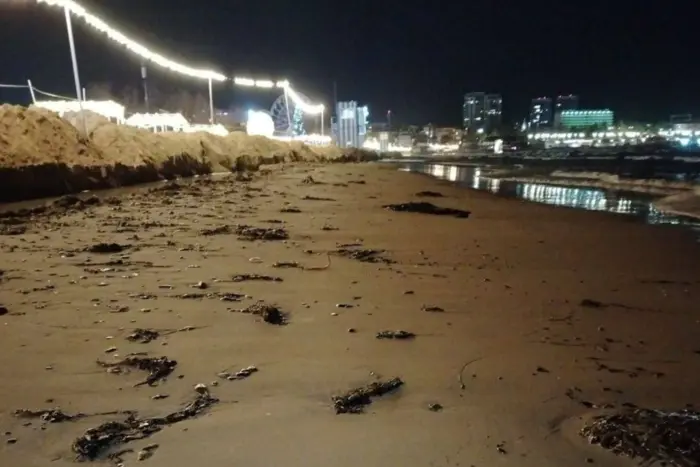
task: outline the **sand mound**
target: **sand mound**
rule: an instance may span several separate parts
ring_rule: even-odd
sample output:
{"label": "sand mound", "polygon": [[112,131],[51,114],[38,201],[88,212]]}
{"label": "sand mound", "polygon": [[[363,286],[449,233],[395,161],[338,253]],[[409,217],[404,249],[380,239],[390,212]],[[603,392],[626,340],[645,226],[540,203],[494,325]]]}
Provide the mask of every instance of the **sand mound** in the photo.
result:
{"label": "sand mound", "polygon": [[67,121],[48,111],[35,108],[29,109],[17,106],[3,105],[0,108],[0,167],[19,167],[50,163],[82,165],[92,165],[101,163],[103,159],[101,152],[86,140],[80,137],[76,128]]}
{"label": "sand mound", "polygon": [[85,126],[87,130],[87,134],[91,133],[98,127],[105,124],[109,124],[110,120],[102,115],[101,115],[89,110],[84,110],[81,112],[67,112],[63,114],[62,118],[70,123],[77,128],[80,135],[84,136],[83,122],[82,119],[84,114]]}
{"label": "sand mound", "polygon": [[83,190],[122,186],[151,181],[223,171],[257,170],[261,165],[288,162],[347,162],[377,160],[378,154],[361,150],[341,150],[335,147],[319,148],[296,142],[288,143],[236,132],[222,138],[208,133],[154,133],[138,128],[114,124],[98,116],[88,119],[89,139],[82,138],[79,131],[69,120],[79,123],[78,115],[70,115],[66,120],[47,110],[4,105],[0,109],[0,202],[13,201],[71,193]]}

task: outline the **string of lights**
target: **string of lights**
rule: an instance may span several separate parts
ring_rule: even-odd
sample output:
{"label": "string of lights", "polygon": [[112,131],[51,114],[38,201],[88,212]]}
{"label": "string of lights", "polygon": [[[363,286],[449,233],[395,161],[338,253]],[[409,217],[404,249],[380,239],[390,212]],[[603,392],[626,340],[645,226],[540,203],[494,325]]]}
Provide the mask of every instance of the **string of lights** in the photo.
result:
{"label": "string of lights", "polygon": [[[213,70],[195,68],[175,61],[151,50],[137,41],[131,39],[73,0],[36,0],[36,1],[50,6],[63,8],[89,25],[138,56],[161,67],[192,78],[221,82],[229,80],[226,76]],[[274,81],[268,80],[258,80],[237,77],[232,79],[235,85],[261,88],[265,89],[278,88],[284,89],[290,99],[305,113],[316,115],[323,113],[324,107],[321,103],[314,105],[302,100],[298,94],[291,87],[287,80]]]}

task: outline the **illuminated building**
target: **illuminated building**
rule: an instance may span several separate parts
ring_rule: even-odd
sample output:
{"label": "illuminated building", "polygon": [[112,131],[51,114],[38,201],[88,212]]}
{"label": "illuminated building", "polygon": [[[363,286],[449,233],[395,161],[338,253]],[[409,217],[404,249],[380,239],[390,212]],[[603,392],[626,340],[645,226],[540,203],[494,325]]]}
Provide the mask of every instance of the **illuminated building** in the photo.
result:
{"label": "illuminated building", "polygon": [[555,112],[557,113],[565,111],[578,110],[579,108],[579,97],[576,95],[571,94],[567,95],[561,95],[556,98]]}
{"label": "illuminated building", "polygon": [[601,126],[606,128],[612,126],[614,122],[614,114],[612,110],[606,109],[600,110],[567,110],[556,114],[556,126],[566,128],[586,128],[596,126]]}
{"label": "illuminated building", "polygon": [[464,95],[463,114],[463,128],[466,130],[477,131],[489,131],[497,127],[501,124],[502,114],[502,98],[500,94],[487,94],[483,92],[473,92]]}
{"label": "illuminated building", "polygon": [[367,134],[368,126],[369,111],[367,106],[358,106],[357,101],[349,101],[347,102],[338,102],[337,107],[337,121],[335,126],[336,140],[336,144],[340,147],[352,147],[359,148],[363,146]]}
{"label": "illuminated building", "polygon": [[486,121],[485,130],[488,132],[501,126],[502,120],[502,96],[499,94],[487,94],[485,100],[485,105]]}
{"label": "illuminated building", "polygon": [[463,128],[466,130],[475,130],[483,127],[484,123],[484,115],[485,93],[480,92],[476,92],[472,93],[469,93],[464,96],[463,113]]}
{"label": "illuminated building", "polygon": [[545,128],[549,127],[553,124],[552,105],[552,99],[548,97],[541,97],[532,100],[530,111],[529,126],[534,129]]}

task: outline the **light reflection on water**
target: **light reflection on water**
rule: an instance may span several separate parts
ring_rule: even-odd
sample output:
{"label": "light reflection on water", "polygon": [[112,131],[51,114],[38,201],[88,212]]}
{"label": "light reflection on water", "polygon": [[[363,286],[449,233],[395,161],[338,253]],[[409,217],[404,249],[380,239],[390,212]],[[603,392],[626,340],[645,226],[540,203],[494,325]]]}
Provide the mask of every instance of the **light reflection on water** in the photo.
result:
{"label": "light reflection on water", "polygon": [[428,164],[415,163],[403,165],[400,170],[423,173],[478,190],[487,191],[500,196],[511,197],[541,203],[574,208],[623,214],[635,216],[650,224],[668,224],[685,225],[700,229],[700,222],[692,219],[662,213],[653,206],[654,197],[645,194],[572,186],[559,186],[536,183],[506,181],[485,176],[479,167],[438,164]]}

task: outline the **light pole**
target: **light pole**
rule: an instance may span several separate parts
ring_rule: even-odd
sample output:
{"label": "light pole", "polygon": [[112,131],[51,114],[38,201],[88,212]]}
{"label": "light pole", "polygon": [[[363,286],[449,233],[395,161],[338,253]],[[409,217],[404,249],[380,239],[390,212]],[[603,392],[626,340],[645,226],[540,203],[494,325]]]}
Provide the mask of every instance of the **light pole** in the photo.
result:
{"label": "light pole", "polygon": [[321,111],[321,136],[325,136],[324,125],[324,112],[325,108],[322,108]]}
{"label": "light pole", "polygon": [[288,128],[288,136],[293,136],[293,131],[294,131],[292,119],[290,113],[289,103],[288,98],[287,86],[285,86],[284,89],[284,95],[286,111],[287,116]]}
{"label": "light pole", "polygon": [[210,117],[210,125],[214,125],[215,121],[214,116],[213,92],[212,82],[212,78],[210,77],[209,77],[208,84],[209,89]]}
{"label": "light pole", "polygon": [[86,121],[84,112],[80,81],[75,46],[71,18],[68,6],[65,6],[64,8],[71,55],[75,85],[76,87],[76,93],[79,104],[80,111],[83,129],[85,138],[88,137]]}

